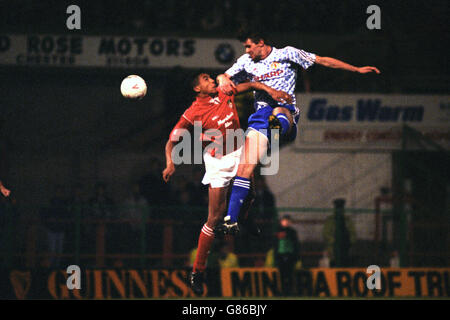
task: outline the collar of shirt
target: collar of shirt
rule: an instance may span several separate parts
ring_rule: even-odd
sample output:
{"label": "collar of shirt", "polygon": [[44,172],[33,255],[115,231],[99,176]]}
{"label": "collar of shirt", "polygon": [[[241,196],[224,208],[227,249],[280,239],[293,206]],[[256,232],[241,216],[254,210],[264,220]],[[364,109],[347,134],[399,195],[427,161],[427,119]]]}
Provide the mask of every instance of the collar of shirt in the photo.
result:
{"label": "collar of shirt", "polygon": [[218,95],[214,97],[209,96],[201,97],[197,97],[196,100],[198,103],[203,104],[211,103],[215,104],[219,104],[220,102]]}

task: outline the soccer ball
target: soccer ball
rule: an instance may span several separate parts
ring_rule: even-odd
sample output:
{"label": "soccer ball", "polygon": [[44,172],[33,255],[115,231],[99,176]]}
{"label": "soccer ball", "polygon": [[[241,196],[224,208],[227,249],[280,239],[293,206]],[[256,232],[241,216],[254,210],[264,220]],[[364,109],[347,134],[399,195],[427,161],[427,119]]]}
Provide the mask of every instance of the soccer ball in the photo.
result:
{"label": "soccer ball", "polygon": [[147,91],[147,86],[144,80],[144,79],[137,75],[129,75],[122,81],[120,89],[122,94],[125,98],[134,99],[141,99],[146,95]]}

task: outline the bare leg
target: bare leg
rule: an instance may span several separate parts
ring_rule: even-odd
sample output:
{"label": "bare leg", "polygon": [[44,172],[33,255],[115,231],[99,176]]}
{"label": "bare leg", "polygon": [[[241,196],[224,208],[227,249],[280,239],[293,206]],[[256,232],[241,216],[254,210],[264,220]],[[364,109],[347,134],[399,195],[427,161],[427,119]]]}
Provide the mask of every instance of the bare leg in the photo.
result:
{"label": "bare leg", "polygon": [[221,221],[226,208],[226,200],[228,188],[229,187],[213,188],[210,185],[209,190],[209,196],[208,215],[208,219],[206,224],[209,228],[214,229],[217,224]]}
{"label": "bare leg", "polygon": [[255,130],[251,130],[247,135],[245,140],[244,149],[242,153],[240,162],[237,173],[237,176],[249,179],[254,171],[260,160],[266,153],[268,148],[268,141],[267,137],[260,133]]}
{"label": "bare leg", "polygon": [[194,264],[194,272],[202,272],[205,270],[208,253],[213,243],[214,239],[214,228],[221,220],[226,207],[226,201],[227,187],[213,188],[210,185],[209,190],[209,206],[208,219],[204,226],[203,226],[199,237],[196,258]]}
{"label": "bare leg", "polygon": [[190,278],[192,288],[195,293],[201,295],[204,291],[204,272],[206,268],[206,262],[214,240],[214,229],[221,219],[226,207],[226,196],[228,187],[213,188],[210,185],[209,190],[209,194],[208,217],[207,221],[203,226],[199,236],[196,258],[195,259],[192,272]]}
{"label": "bare leg", "polygon": [[272,114],[273,115],[275,116],[280,113],[284,114],[287,118],[289,122],[289,128],[286,133],[286,134],[290,132],[292,128],[293,124],[293,117],[291,111],[286,108],[282,107],[277,107],[273,109]]}

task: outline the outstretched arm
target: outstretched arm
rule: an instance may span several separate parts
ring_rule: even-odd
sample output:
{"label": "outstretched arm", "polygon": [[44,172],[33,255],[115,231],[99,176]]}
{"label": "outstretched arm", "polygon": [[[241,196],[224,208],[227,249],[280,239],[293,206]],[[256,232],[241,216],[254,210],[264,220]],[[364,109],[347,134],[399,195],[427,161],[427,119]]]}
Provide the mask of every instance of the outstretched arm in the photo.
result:
{"label": "outstretched arm", "polygon": [[228,74],[219,74],[216,79],[218,84],[218,86],[225,94],[230,95],[232,94],[234,88],[236,88],[236,86]]}
{"label": "outstretched arm", "polygon": [[167,142],[165,147],[166,167],[163,171],[162,173],[163,179],[166,183],[170,180],[170,177],[174,174],[175,170],[175,166],[172,159],[172,151],[175,144],[175,143],[170,140],[170,137]]}
{"label": "outstretched arm", "polygon": [[260,82],[244,82],[246,83],[241,83],[236,86],[236,89],[237,93],[246,92],[252,90],[266,91],[274,100],[284,103],[292,103],[292,98],[288,93],[274,89]]}
{"label": "outstretched arm", "polygon": [[378,74],[381,72],[375,67],[370,66],[358,67],[354,66],[334,58],[326,57],[321,57],[316,55],[315,63],[318,64],[322,65],[326,67],[341,69],[354,72],[364,73],[375,72]]}
{"label": "outstretched arm", "polygon": [[167,183],[170,179],[170,178],[175,172],[175,166],[172,157],[172,151],[177,142],[182,134],[180,131],[188,129],[192,126],[190,122],[188,122],[185,118],[181,117],[180,119],[173,129],[167,142],[165,148],[166,167],[162,173],[163,180]]}

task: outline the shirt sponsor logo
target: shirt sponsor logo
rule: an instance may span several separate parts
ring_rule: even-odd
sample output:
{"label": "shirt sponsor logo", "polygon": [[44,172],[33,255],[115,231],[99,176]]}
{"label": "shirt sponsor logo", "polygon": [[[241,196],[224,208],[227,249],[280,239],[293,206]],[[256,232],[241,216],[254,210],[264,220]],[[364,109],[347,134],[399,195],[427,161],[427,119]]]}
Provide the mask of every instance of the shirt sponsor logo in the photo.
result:
{"label": "shirt sponsor logo", "polygon": [[260,76],[254,76],[253,79],[255,81],[261,81],[266,80],[271,78],[276,77],[280,75],[285,71],[281,70],[275,70],[277,71],[272,71],[268,73],[264,74]]}
{"label": "shirt sponsor logo", "polygon": [[231,113],[227,115],[224,119],[218,120],[217,123],[219,126],[223,124],[227,121],[231,119],[233,117],[234,113],[232,111]]}

